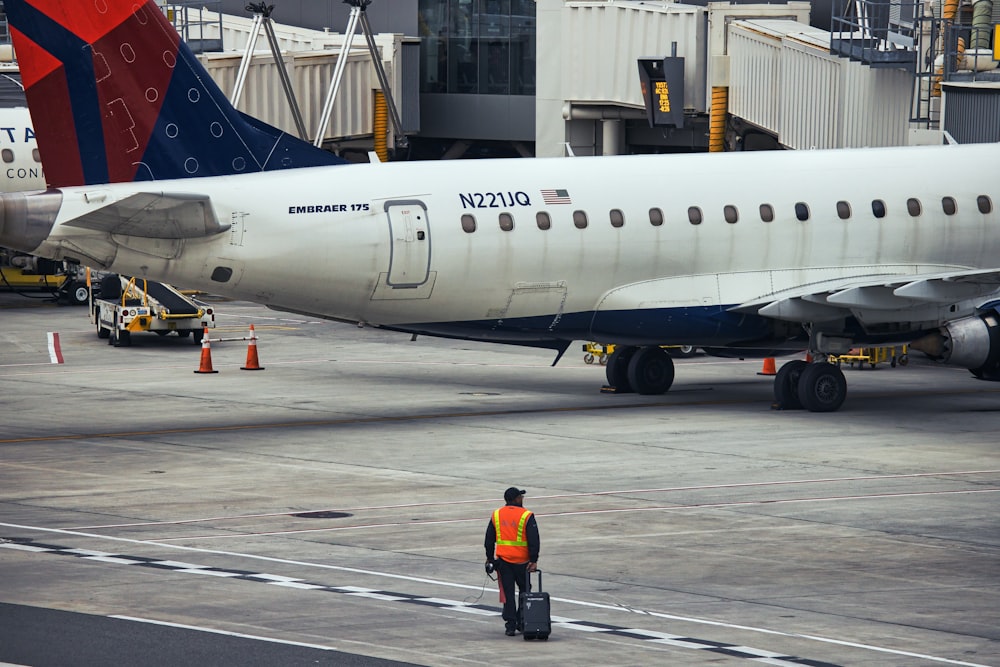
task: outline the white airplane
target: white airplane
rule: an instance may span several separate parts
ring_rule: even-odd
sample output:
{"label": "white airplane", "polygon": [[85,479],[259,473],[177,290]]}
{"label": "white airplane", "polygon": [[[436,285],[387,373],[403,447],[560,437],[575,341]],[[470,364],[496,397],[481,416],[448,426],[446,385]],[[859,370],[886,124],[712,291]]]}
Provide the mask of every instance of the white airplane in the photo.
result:
{"label": "white airplane", "polygon": [[716,354],[762,357],[808,349],[814,363],[797,360],[783,364],[775,379],[776,407],[836,411],[847,396],[844,375],[826,356],[857,346],[909,343],[944,362],[964,366],[983,379],[1000,380],[1000,144],[853,150],[406,163],[353,165],[234,111],[152,1],[107,0],[99,13],[88,0],[31,4],[26,0],[5,0],[50,191],[2,195],[1,246],[267,304],[272,308],[412,333],[550,348],[563,353],[574,340],[597,340],[619,346],[607,366],[608,383],[620,391],[665,393],[674,379],[673,363],[660,345],[696,345]]}
{"label": "white airplane", "polygon": [[46,185],[29,111],[27,107],[0,108],[0,166],[3,176],[0,180],[0,192],[13,192],[44,189]]}

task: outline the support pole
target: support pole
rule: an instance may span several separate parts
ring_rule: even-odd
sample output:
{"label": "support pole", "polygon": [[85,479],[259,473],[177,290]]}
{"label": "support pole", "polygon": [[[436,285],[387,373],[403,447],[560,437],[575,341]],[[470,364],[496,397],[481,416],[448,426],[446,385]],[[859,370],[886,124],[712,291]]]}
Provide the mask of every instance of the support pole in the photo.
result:
{"label": "support pole", "polygon": [[395,139],[394,144],[405,147],[408,142],[402,130],[400,118],[392,94],[391,90],[365,9],[373,0],[344,0],[344,3],[352,5],[347,27],[345,31],[345,39],[333,75],[329,92],[325,102],[320,122],[313,142],[315,146],[320,147],[333,111],[333,105],[339,90],[347,63],[347,59],[359,22],[365,37],[373,67],[375,68],[379,83],[387,105]]}
{"label": "support pole", "polygon": [[261,23],[264,15],[260,13],[255,13],[247,44],[238,70],[235,86],[229,103],[236,107],[242,95],[249,67],[259,34]]}
{"label": "support pole", "polygon": [[407,143],[406,138],[402,131],[400,118],[391,92],[391,88],[379,54],[372,30],[366,14],[362,9],[360,21],[368,46],[370,55],[378,77],[382,91],[385,97],[394,134],[400,145],[405,147]]}
{"label": "support pole", "polygon": [[299,106],[294,94],[284,61],[281,55],[277,38],[270,15],[274,5],[268,7],[263,1],[257,4],[251,3],[247,5],[247,9],[254,12],[254,19],[246,48],[241,61],[233,94],[230,100],[231,104],[236,107],[242,95],[255,47],[262,27],[268,40],[273,59],[275,63],[284,93],[288,102],[299,137],[303,139],[307,139],[307,133]]}
{"label": "support pole", "polygon": [[324,139],[326,129],[332,115],[334,102],[342,80],[347,60],[356,30],[359,15],[362,10],[361,6],[355,5],[351,10],[345,35],[345,39],[335,67],[330,89],[327,96],[313,143],[317,147],[321,147]]}

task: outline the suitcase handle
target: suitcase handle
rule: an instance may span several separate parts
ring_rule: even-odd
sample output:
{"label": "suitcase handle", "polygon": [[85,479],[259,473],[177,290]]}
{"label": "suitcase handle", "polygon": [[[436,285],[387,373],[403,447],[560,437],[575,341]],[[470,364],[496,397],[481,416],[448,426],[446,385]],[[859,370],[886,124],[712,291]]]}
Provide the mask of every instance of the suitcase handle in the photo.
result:
{"label": "suitcase handle", "polygon": [[[538,574],[538,590],[542,592],[542,572],[540,569],[536,569],[534,572]],[[531,578],[532,572],[526,572],[526,577],[527,591],[531,592],[532,588],[531,583]]]}

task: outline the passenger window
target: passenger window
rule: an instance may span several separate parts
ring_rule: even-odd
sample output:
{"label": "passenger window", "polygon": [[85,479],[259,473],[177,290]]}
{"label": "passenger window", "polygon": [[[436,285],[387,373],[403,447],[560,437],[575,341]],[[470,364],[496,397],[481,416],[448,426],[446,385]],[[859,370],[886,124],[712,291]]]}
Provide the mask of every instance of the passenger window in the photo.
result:
{"label": "passenger window", "polygon": [[912,217],[916,217],[920,216],[922,212],[922,208],[921,204],[919,200],[914,198],[909,198],[907,201],[907,208],[908,212]]}
{"label": "passenger window", "polygon": [[612,227],[619,228],[624,225],[624,216],[623,212],[619,209],[612,209],[610,212],[610,222]]}
{"label": "passenger window", "polygon": [[738,221],[739,217],[738,213],[738,209],[732,205],[726,205],[724,208],[724,216],[727,223],[734,224]]}
{"label": "passenger window", "polygon": [[698,207],[693,206],[688,208],[688,214],[689,222],[693,225],[697,225],[701,224],[703,220],[702,210]]}
{"label": "passenger window", "polygon": [[759,212],[761,220],[766,223],[772,222],[774,219],[774,211],[772,206],[768,204],[761,204],[759,208]]}
{"label": "passenger window", "polygon": [[12,150],[13,149],[5,148],[0,152],[3,162],[8,163],[12,163],[14,160],[14,154]]}
{"label": "passenger window", "polygon": [[40,163],[41,161],[39,152],[37,148],[33,148],[35,149],[32,149],[32,157],[35,162]]}
{"label": "passenger window", "polygon": [[872,201],[872,210],[873,214],[876,218],[880,219],[885,217],[887,213],[885,202],[877,199]]}
{"label": "passenger window", "polygon": [[548,212],[541,211],[536,214],[536,224],[540,230],[546,230],[550,229],[551,225],[551,220]]}
{"label": "passenger window", "polygon": [[472,233],[476,231],[476,222],[475,217],[469,214],[463,214],[461,217],[461,223],[463,231],[467,233]]}
{"label": "passenger window", "polygon": [[649,211],[649,216],[650,222],[652,226],[662,226],[664,219],[662,210],[658,208],[651,208]]}
{"label": "passenger window", "polygon": [[806,221],[810,218],[810,213],[808,205],[802,202],[795,203],[795,212],[796,216],[799,221]]}
{"label": "passenger window", "polygon": [[851,216],[851,208],[849,203],[845,201],[838,201],[836,205],[837,214],[840,219],[844,220],[848,220]]}
{"label": "passenger window", "polygon": [[947,196],[942,199],[942,208],[945,214],[950,216],[955,214],[957,211],[957,205],[956,201],[953,197]]}
{"label": "passenger window", "polygon": [[499,223],[501,230],[509,232],[513,230],[514,226],[514,221],[512,216],[508,213],[501,213],[499,216]]}
{"label": "passenger window", "polygon": [[587,216],[585,212],[581,210],[577,210],[573,212],[573,218],[574,224],[577,228],[581,229],[585,229],[588,225],[588,220]]}
{"label": "passenger window", "polygon": [[978,210],[983,214],[988,214],[992,212],[993,208],[991,199],[987,196],[977,196],[977,202]]}

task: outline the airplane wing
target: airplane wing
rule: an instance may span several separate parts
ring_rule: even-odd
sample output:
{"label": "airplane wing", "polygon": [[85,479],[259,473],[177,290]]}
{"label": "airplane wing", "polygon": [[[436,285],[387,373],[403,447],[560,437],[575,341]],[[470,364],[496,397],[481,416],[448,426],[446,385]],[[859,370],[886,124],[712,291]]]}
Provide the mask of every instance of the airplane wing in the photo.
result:
{"label": "airplane wing", "polygon": [[884,322],[905,319],[919,319],[928,308],[938,308],[955,302],[987,297],[1000,290],[1000,269],[958,271],[920,275],[877,275],[821,282],[780,291],[734,306],[731,311],[753,313],[770,318],[794,322],[820,322],[837,320],[853,315],[863,320]]}
{"label": "airplane wing", "polygon": [[132,195],[65,223],[69,226],[127,236],[156,239],[185,239],[211,236],[228,230],[231,225],[220,223],[211,204],[210,196],[190,193],[163,193],[145,192]]}

